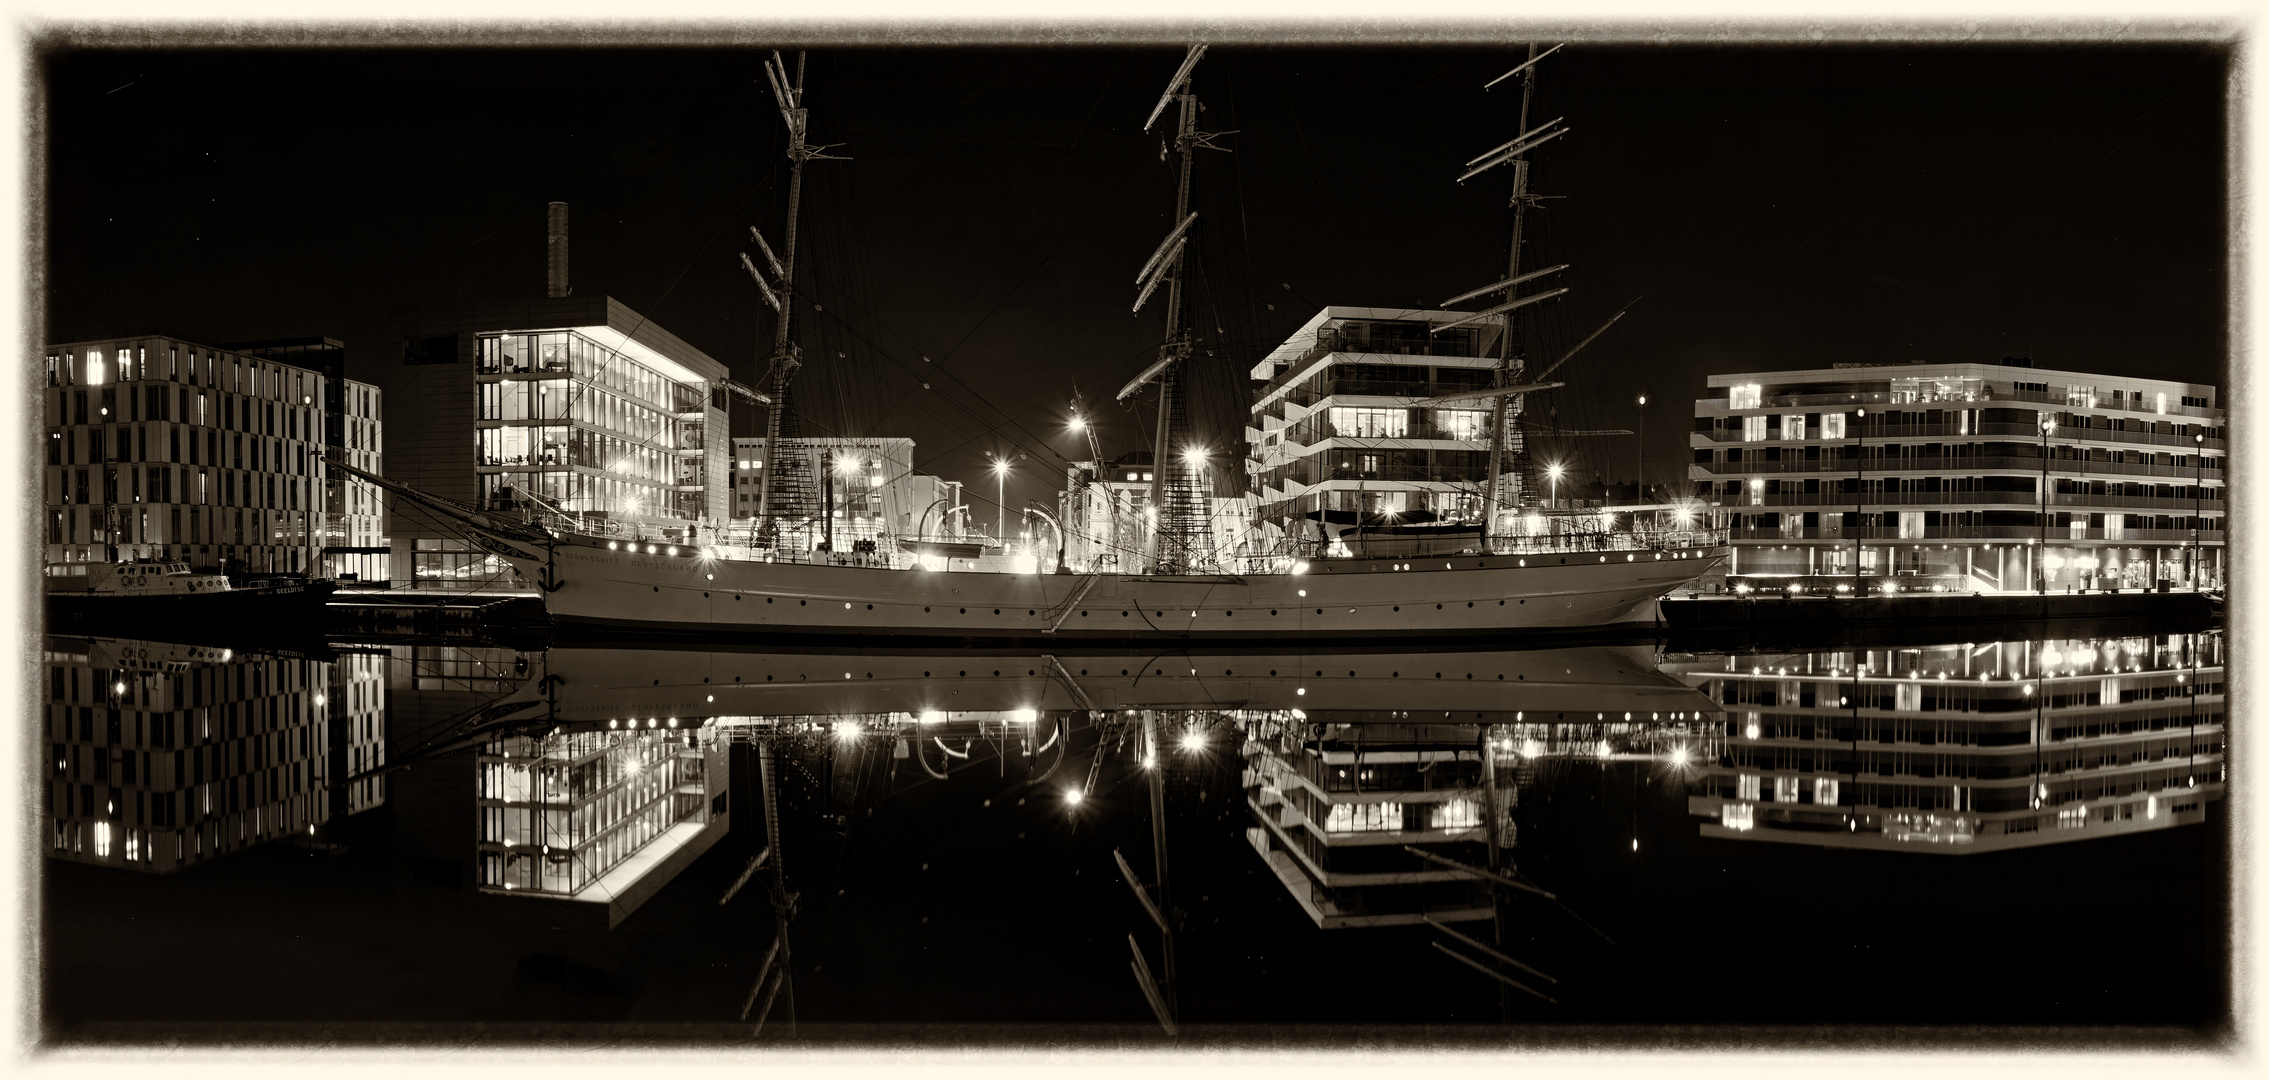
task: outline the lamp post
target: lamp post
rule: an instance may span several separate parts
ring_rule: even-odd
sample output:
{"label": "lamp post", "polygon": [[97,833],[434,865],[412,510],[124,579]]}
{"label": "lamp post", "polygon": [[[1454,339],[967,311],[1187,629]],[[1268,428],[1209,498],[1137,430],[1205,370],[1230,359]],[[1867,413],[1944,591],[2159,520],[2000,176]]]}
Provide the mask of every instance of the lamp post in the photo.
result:
{"label": "lamp post", "polygon": [[992,468],[996,475],[996,536],[1005,547],[1005,477],[1011,464],[1008,460],[996,457],[992,461]]}
{"label": "lamp post", "polygon": [[2055,419],[2051,416],[2043,414],[2039,422],[2039,428],[2042,434],[2042,478],[2040,488],[2040,532],[2039,549],[2036,553],[2037,579],[2039,583],[2039,592],[2046,595],[2046,537],[2048,517],[2046,496],[2048,492],[2049,480],[2050,450],[2048,441],[2057,427]]}
{"label": "lamp post", "polygon": [[2194,455],[2194,514],[2191,532],[2192,549],[2191,562],[2191,586],[2194,591],[2200,591],[2203,565],[2202,539],[2200,530],[2202,525],[2202,509],[2203,430],[2194,433],[2194,446],[2197,451]]}
{"label": "lamp post", "polygon": [[1648,396],[1642,391],[1636,399],[1639,410],[1637,429],[1638,442],[1637,467],[1638,501],[1642,503],[1646,502],[1644,475],[1644,439],[1645,407],[1648,402]]}
{"label": "lamp post", "polygon": [[1854,550],[1852,567],[1853,577],[1853,595],[1856,600],[1864,596],[1860,573],[1864,510],[1864,443],[1863,424],[1866,413],[1865,407],[1859,407],[1853,422],[1853,436],[1855,440],[1855,506],[1853,532]]}

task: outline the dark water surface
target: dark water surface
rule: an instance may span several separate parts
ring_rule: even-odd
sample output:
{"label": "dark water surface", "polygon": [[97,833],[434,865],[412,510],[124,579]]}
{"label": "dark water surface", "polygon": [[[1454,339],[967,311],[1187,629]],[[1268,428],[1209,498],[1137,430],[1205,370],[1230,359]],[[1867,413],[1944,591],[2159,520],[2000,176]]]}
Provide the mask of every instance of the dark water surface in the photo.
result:
{"label": "dark water surface", "polygon": [[[49,1039],[523,1039],[655,1042],[1152,1040],[1162,1032],[1131,963],[1164,978],[1163,939],[1113,857],[1154,881],[1156,850],[1168,853],[1172,1014],[1192,1038],[1577,1042],[1840,1030],[2127,1027],[2179,1042],[2220,1031],[2229,1008],[2222,641],[2218,632],[2071,638],[2050,633],[1999,641],[1817,652],[1659,653],[1643,646],[1494,653],[1289,652],[1152,656],[854,653],[336,642],[300,650],[236,651],[119,639],[49,638],[39,1008]],[[1503,805],[1499,869],[1529,887],[1497,890],[1423,855],[1484,867],[1490,768]],[[784,922],[790,961],[761,1033],[742,1016]],[[769,756],[780,846],[720,905],[768,838],[763,757]]]}

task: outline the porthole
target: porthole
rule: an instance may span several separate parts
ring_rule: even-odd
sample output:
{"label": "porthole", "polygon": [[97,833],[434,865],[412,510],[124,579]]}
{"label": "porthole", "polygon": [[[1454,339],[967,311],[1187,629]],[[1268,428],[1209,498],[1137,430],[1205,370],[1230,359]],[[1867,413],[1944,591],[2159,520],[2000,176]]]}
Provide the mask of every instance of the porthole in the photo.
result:
{"label": "porthole", "polygon": [[995,609],[993,613],[997,616],[1001,613],[1001,609]]}
{"label": "porthole", "polygon": [[1271,609],[1271,615],[1274,616],[1278,615],[1278,611],[1275,609]]}
{"label": "porthole", "polygon": [[1393,607],[1393,611],[1398,612],[1400,609],[1398,604]]}
{"label": "porthole", "polygon": [[873,610],[874,606],[873,604],[869,604],[865,606],[867,610]]}
{"label": "porthole", "polygon": [[708,592],[704,592],[704,597],[708,598],[712,595]]}
{"label": "porthole", "polygon": [[1316,614],[1320,615],[1324,613],[1323,609],[1318,608],[1320,609],[1316,609]]}
{"label": "porthole", "polygon": [[966,608],[959,609],[959,613],[965,615],[966,613]]}
{"label": "porthole", "polygon": [[769,604],[774,602],[774,597],[766,597],[766,602]]}
{"label": "porthole", "polygon": [[1036,610],[1028,610],[1028,616],[1032,615],[1036,615]]}
{"label": "porthole", "polygon": [[799,600],[799,606],[808,606],[808,600]]}
{"label": "porthole", "polygon": [[1437,603],[1436,607],[1439,610],[1443,608],[1443,604]]}

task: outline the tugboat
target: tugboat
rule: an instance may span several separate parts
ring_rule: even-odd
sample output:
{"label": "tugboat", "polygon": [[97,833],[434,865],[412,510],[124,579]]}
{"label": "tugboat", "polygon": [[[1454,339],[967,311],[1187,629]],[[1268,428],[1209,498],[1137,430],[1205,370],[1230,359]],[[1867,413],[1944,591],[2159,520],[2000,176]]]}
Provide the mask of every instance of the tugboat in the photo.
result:
{"label": "tugboat", "polygon": [[147,620],[253,620],[318,616],[336,584],[328,580],[268,577],[240,586],[223,573],[193,571],[186,562],[137,560],[117,562],[52,564],[44,570],[47,613],[51,624],[118,626],[123,619],[148,624]]}

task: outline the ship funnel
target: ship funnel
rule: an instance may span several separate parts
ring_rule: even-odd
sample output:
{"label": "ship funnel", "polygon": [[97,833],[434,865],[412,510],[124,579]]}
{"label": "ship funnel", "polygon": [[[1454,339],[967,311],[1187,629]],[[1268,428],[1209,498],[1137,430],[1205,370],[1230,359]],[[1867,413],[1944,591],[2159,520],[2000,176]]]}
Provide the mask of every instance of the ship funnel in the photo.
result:
{"label": "ship funnel", "polygon": [[547,296],[554,298],[567,297],[571,292],[569,281],[568,203],[554,201],[548,205],[548,246],[547,259],[548,279]]}

